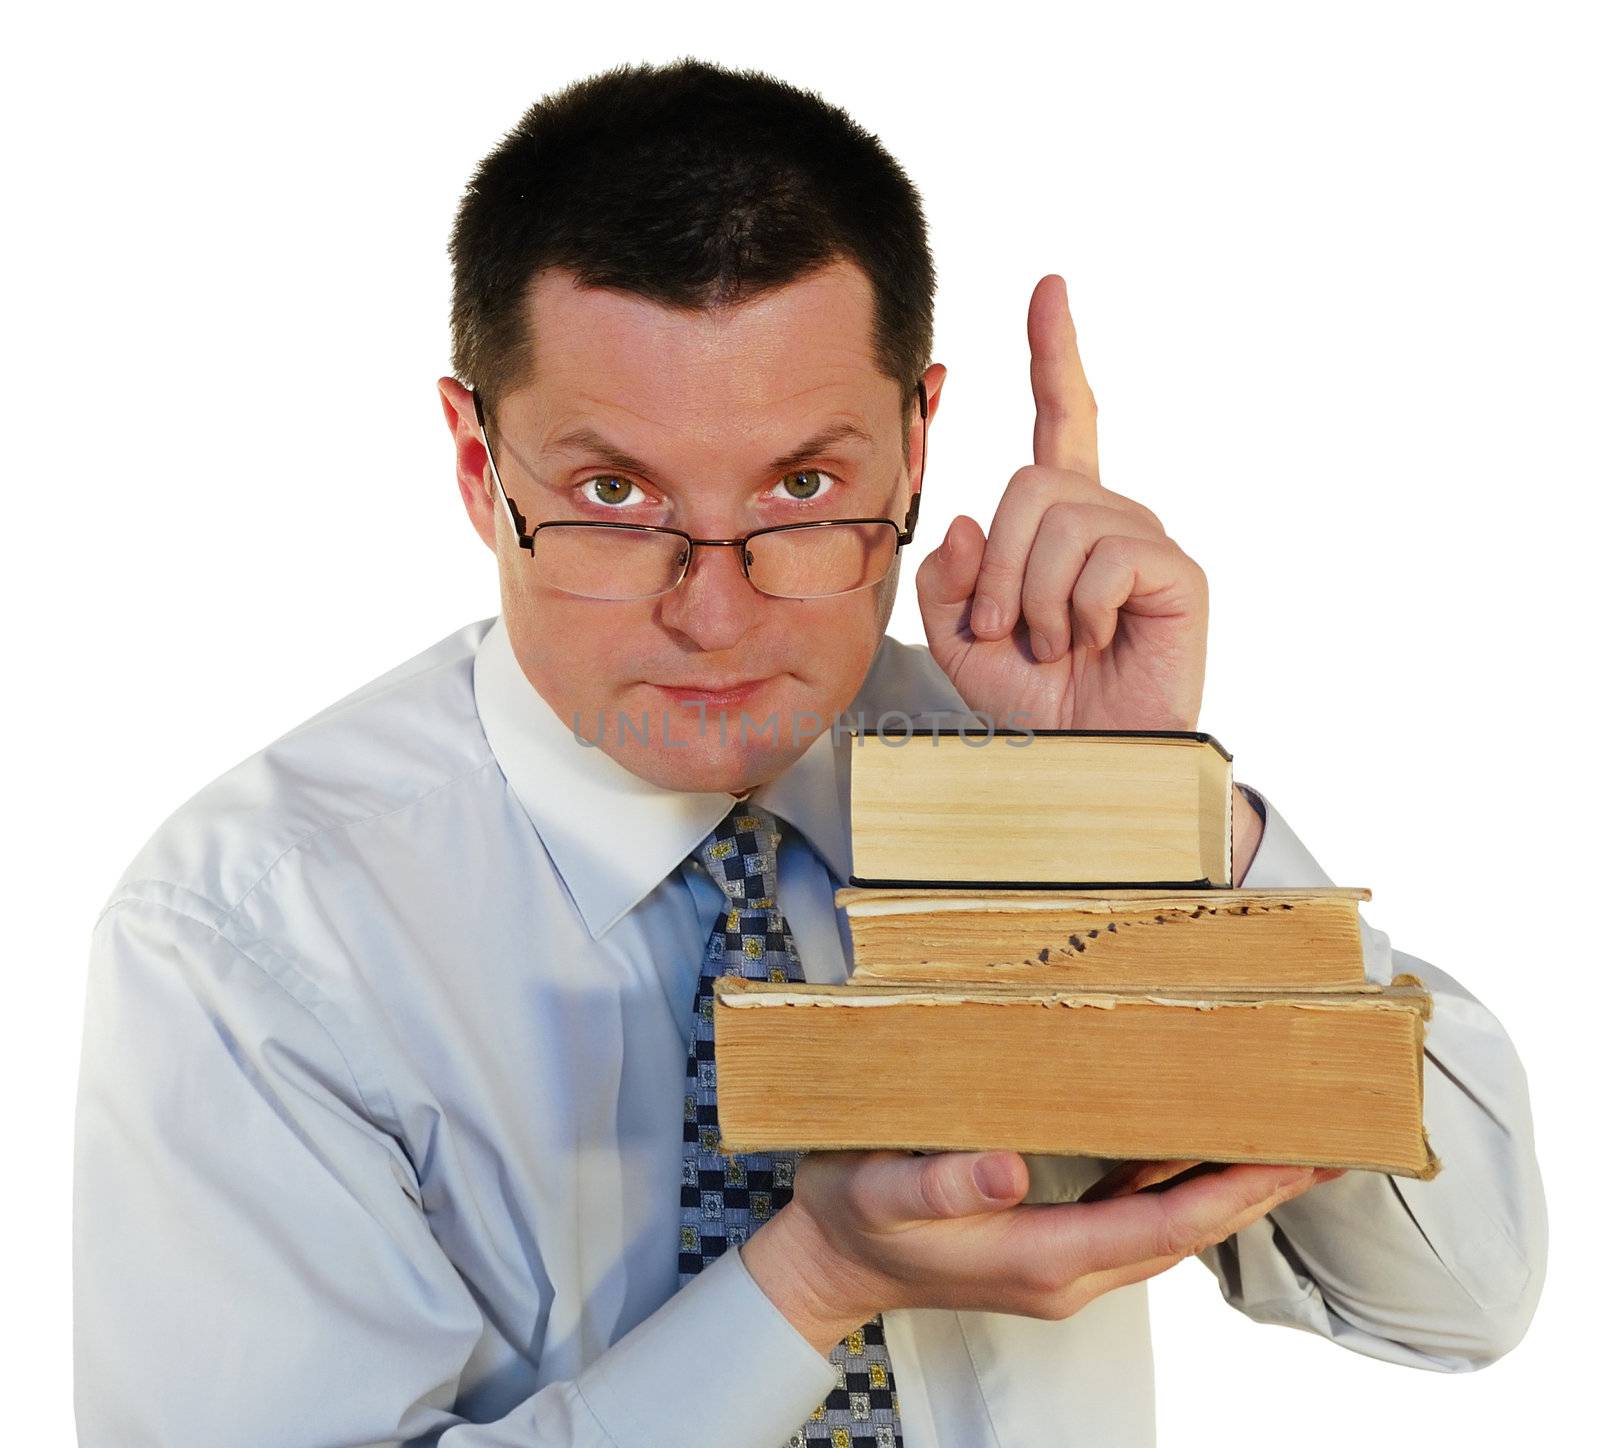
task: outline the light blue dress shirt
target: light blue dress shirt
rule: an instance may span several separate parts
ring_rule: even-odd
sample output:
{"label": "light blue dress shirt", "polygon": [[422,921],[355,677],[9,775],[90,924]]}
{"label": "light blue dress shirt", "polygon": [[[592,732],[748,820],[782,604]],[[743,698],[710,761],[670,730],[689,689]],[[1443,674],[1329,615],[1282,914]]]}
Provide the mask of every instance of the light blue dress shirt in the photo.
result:
{"label": "light blue dress shirt", "polygon": [[[833,1369],[772,1306],[732,1251],[677,1291],[681,1101],[690,1001],[719,896],[685,859],[734,802],[728,794],[661,791],[581,743],[525,680],[498,618],[471,624],[317,715],[201,790],[157,829],[112,892],[93,930],[75,1142],[74,1282],[79,1441],[98,1448],[315,1448],[415,1444],[460,1448],[773,1448],[824,1397]],[[1452,978],[1363,928],[1369,979],[1412,970],[1435,994],[1425,1065],[1425,1117],[1444,1171],[1432,1183],[1355,1171],[1287,1204],[1202,1256],[1234,1308],[1396,1363],[1454,1372],[1487,1364],[1522,1336],[1544,1280],[1547,1224],[1522,1066],[1498,1021]],[[1143,1283],[1110,1292],[1063,1322],[973,1312],[897,1311],[884,1315],[908,1448],[1153,1444],[1153,1377]],[[793,825],[779,853],[780,898],[809,980],[836,983],[849,974],[849,932],[832,892],[849,875],[848,746],[824,735],[793,767],[751,797]],[[926,650],[885,639],[853,709],[966,712]],[[1330,883],[1269,802],[1253,794],[1266,825],[1246,885]],[[1108,1163],[1037,1159],[1036,1196],[1070,1188]]]}

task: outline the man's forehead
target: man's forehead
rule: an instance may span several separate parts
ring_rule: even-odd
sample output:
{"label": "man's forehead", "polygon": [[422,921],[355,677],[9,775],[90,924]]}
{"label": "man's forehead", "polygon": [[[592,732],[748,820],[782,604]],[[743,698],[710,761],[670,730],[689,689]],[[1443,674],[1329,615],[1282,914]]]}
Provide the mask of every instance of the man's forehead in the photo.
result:
{"label": "man's forehead", "polygon": [[724,416],[731,407],[757,414],[794,417],[894,409],[898,385],[879,370],[874,341],[872,294],[866,275],[852,263],[840,262],[740,302],[706,309],[672,308],[633,293],[579,286],[569,272],[545,272],[535,280],[528,297],[530,401],[548,416],[600,409],[657,421],[672,415],[687,423],[699,414]]}

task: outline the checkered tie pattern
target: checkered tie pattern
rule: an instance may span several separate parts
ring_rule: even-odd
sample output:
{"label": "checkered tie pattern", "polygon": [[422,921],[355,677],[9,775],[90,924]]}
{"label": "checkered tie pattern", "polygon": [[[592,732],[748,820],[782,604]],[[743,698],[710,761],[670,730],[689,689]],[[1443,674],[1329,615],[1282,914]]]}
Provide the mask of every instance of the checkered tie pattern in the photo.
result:
{"label": "checkered tie pattern", "polygon": [[[726,908],[708,938],[695,997],[684,1106],[684,1141],[679,1268],[681,1285],[729,1248],[738,1246],[793,1197],[796,1153],[724,1153],[718,1128],[713,1020],[713,983],[726,973],[773,982],[804,980],[794,941],[776,902],[777,858],[782,832],[775,817],[758,806],[740,802],[694,852],[725,896]],[[787,1440],[784,1448],[903,1448],[898,1400],[881,1319],[875,1317],[838,1344],[828,1356],[835,1369],[835,1388]]]}

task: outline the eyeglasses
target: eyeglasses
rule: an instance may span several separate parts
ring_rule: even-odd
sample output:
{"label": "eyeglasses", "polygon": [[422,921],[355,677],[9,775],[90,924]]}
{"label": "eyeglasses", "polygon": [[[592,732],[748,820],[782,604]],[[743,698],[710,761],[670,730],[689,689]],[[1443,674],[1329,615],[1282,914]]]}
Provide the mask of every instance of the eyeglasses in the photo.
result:
{"label": "eyeglasses", "polygon": [[557,520],[538,523],[529,533],[525,519],[504,488],[488,439],[482,402],[475,388],[472,397],[491,472],[519,545],[535,557],[542,581],[558,590],[591,600],[632,601],[659,596],[674,590],[687,575],[697,547],[738,547],[744,576],[758,591],[777,598],[798,599],[838,596],[875,585],[885,577],[900,549],[913,541],[927,454],[927,398],[923,382],[917,381],[919,410],[924,426],[921,466],[903,525],[889,518],[829,519],[765,527],[738,538],[705,540],[673,528],[592,520]]}

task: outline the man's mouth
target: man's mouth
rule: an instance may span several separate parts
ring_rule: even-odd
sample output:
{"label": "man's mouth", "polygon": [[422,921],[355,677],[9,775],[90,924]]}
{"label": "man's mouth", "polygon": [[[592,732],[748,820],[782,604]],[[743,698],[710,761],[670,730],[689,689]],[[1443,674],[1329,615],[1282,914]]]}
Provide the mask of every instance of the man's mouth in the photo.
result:
{"label": "man's mouth", "polygon": [[751,696],[763,685],[770,681],[770,676],[756,679],[725,681],[712,681],[684,684],[657,684],[652,685],[679,702],[703,700],[712,704],[736,703]]}

